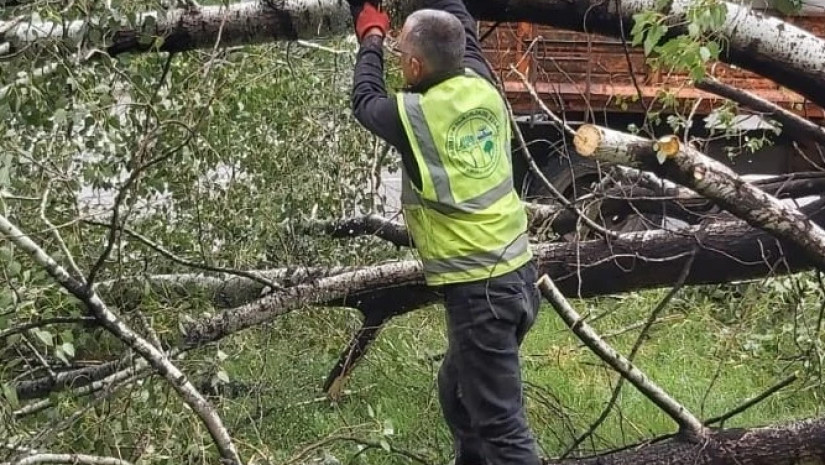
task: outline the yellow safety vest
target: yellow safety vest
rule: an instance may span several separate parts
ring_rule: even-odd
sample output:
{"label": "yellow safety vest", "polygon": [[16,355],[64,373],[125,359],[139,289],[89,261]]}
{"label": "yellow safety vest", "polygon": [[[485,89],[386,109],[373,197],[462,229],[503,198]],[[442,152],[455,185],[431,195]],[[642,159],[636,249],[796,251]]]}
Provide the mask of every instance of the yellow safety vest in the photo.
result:
{"label": "yellow safety vest", "polygon": [[517,269],[533,257],[528,244],[526,212],[514,188],[510,155],[511,130],[505,105],[499,93],[491,83],[469,70],[465,74],[447,79],[423,93],[400,93],[397,97],[400,116],[420,172],[422,185],[420,191],[411,183],[408,173],[402,170],[402,193],[401,198],[405,221],[423,265],[426,283],[435,285],[482,280],[501,275]]}

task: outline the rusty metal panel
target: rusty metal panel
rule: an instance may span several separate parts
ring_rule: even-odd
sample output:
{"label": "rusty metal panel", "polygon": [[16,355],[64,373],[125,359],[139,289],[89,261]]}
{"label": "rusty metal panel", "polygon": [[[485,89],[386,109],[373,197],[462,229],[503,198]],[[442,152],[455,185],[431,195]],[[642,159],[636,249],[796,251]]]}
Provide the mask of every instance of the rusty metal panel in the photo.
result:
{"label": "rusty metal panel", "polygon": [[[631,47],[620,39],[522,23],[502,23],[483,41],[484,52],[504,83],[510,100],[517,113],[535,112],[535,105],[519,78],[510,71],[510,66],[514,65],[525,74],[551,109],[555,111],[579,111],[644,112],[660,92],[667,91],[676,95],[677,102],[691,108],[698,97],[703,99],[695,113],[707,114],[723,100],[690,87],[687,74],[665,73],[653,69],[648,65],[641,49]],[[713,63],[708,71],[725,83],[750,91],[783,107],[810,118],[823,118],[825,114],[822,109],[806,102],[801,96],[781,88],[774,82],[751,72],[721,63]],[[825,37],[825,15],[808,15],[784,19],[821,37]],[[480,23],[480,31],[483,35],[491,27],[492,23]]]}

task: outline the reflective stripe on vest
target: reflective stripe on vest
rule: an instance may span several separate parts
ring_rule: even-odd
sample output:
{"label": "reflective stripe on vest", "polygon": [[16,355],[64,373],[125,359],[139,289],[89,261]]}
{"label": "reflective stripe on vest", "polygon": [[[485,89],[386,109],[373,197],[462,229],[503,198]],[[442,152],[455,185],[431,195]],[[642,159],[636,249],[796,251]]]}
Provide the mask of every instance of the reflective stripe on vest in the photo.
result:
{"label": "reflective stripe on vest", "polygon": [[455,201],[450,186],[449,177],[438,152],[423,113],[420,102],[421,94],[407,93],[403,95],[405,110],[410,124],[418,142],[422,157],[427,164],[438,201],[434,202],[424,199],[419,200],[425,205],[447,215],[459,212],[470,213],[485,210],[513,190],[513,178],[509,177],[487,191],[473,198],[460,202]]}
{"label": "reflective stripe on vest", "polygon": [[424,272],[430,274],[440,274],[460,272],[474,269],[495,267],[497,264],[504,263],[519,257],[529,250],[529,240],[527,235],[522,234],[512,243],[500,249],[475,253],[471,255],[447,258],[435,259],[431,259],[423,263]]}

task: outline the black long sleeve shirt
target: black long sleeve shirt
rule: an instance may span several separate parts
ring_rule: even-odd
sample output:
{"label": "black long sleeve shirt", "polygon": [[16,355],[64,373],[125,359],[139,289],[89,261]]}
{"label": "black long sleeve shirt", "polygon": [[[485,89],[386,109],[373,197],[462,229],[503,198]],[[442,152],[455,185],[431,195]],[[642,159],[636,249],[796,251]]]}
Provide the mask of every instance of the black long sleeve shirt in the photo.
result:
{"label": "black long sleeve shirt", "polygon": [[[399,152],[406,171],[414,185],[420,188],[421,184],[420,175],[408,138],[399,115],[395,94],[387,92],[384,79],[383,40],[380,36],[370,36],[364,40],[358,52],[354,75],[354,85],[352,95],[352,105],[354,116],[365,128],[391,144]],[[456,16],[464,26],[466,37],[466,46],[463,67],[471,69],[492,82],[492,74],[485,61],[476,31],[475,20],[469,13],[461,0],[432,0],[427,3],[428,8],[443,10]],[[423,93],[429,88],[463,71],[457,69],[455,73],[434,77],[405,90],[411,92]]]}

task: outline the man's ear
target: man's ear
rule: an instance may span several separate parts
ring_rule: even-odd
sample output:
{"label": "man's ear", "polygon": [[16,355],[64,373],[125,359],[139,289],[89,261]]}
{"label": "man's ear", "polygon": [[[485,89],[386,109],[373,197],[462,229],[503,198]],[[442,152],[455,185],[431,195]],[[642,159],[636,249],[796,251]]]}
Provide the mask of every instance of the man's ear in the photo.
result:
{"label": "man's ear", "polygon": [[420,81],[423,75],[424,71],[422,62],[419,58],[415,57],[411,57],[411,66],[414,73],[413,73],[416,78],[416,80]]}

